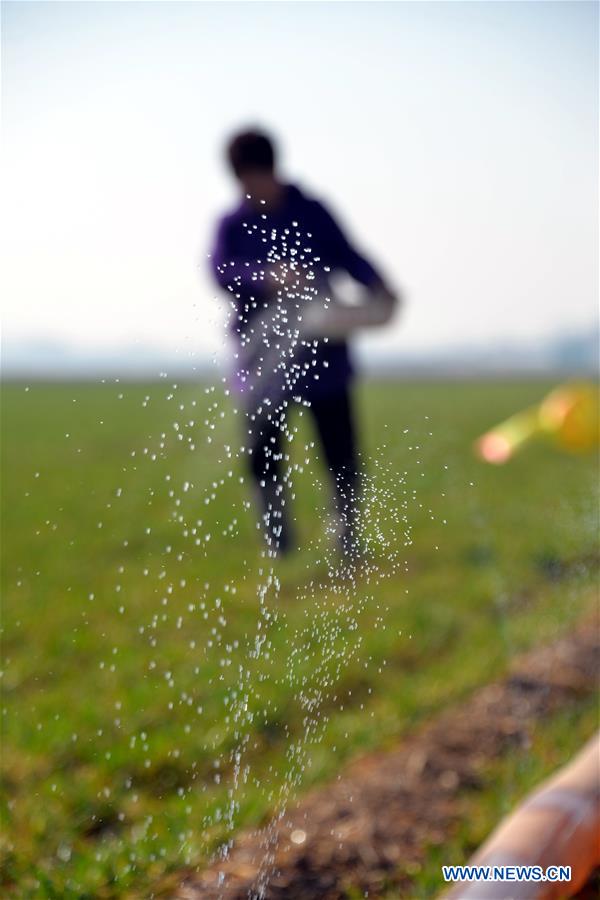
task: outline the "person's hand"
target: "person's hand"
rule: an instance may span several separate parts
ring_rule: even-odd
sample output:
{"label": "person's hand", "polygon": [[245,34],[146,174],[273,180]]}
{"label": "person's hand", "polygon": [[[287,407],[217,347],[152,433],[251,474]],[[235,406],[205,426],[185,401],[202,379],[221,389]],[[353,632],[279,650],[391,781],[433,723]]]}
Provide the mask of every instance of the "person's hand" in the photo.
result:
{"label": "person's hand", "polygon": [[386,301],[396,310],[401,305],[401,297],[399,293],[383,282],[379,282],[373,289],[373,293],[383,300]]}
{"label": "person's hand", "polygon": [[366,299],[366,304],[370,310],[369,314],[374,324],[378,314],[381,318],[380,325],[385,323],[398,313],[401,305],[401,295],[382,280],[371,285],[368,291]]}

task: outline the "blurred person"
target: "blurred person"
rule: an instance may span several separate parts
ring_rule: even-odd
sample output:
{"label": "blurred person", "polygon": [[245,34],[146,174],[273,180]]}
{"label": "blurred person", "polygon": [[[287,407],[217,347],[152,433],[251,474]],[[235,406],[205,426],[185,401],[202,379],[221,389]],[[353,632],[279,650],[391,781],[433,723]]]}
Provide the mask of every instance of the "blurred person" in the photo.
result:
{"label": "blurred person", "polygon": [[[286,496],[291,474],[286,446],[293,438],[287,421],[291,407],[300,403],[310,409],[333,485],[338,517],[338,532],[342,553],[355,557],[358,553],[357,526],[360,473],[351,389],[353,370],[346,338],[357,324],[380,324],[388,320],[398,299],[375,266],[354,247],[334,217],[323,204],[280,176],[274,140],[261,130],[247,130],[234,135],[227,147],[227,161],[243,195],[239,205],[219,221],[211,260],[214,277],[231,298],[229,326],[236,344],[235,388],[242,394],[247,430],[244,447],[258,495],[265,539],[272,555],[287,553],[295,547]],[[330,276],[343,271],[366,289],[367,315],[336,303]]]}

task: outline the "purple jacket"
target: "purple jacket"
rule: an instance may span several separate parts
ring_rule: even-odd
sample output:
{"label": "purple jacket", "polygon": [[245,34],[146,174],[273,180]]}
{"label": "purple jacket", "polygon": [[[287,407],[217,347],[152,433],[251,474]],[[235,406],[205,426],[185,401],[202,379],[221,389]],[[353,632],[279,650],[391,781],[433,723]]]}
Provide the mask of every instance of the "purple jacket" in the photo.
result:
{"label": "purple jacket", "polygon": [[[223,217],[218,226],[211,262],[214,276],[221,287],[230,292],[233,305],[230,328],[240,347],[244,346],[246,332],[252,329],[252,321],[266,305],[272,295],[265,283],[265,270],[278,261],[294,259],[301,265],[306,261],[318,277],[327,278],[330,272],[343,270],[359,283],[369,287],[381,281],[379,273],[349,242],[335,219],[319,201],[308,197],[296,186],[288,185],[284,201],[277,209],[262,213],[244,200],[237,209]],[[347,343],[320,340],[311,357],[312,377],[304,379],[297,391],[304,398],[328,393],[344,386],[351,376],[352,370]]]}

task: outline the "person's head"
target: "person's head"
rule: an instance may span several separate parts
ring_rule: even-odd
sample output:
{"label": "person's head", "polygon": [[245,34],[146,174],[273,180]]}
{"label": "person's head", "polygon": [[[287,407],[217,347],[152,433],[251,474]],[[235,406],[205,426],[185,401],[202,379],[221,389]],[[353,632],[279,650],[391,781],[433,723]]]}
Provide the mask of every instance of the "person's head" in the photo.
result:
{"label": "person's head", "polygon": [[276,198],[281,188],[276,172],[276,152],[273,140],[265,133],[259,130],[252,129],[240,132],[233,136],[227,145],[227,156],[230,167],[245,193],[250,195],[254,199],[268,202]]}

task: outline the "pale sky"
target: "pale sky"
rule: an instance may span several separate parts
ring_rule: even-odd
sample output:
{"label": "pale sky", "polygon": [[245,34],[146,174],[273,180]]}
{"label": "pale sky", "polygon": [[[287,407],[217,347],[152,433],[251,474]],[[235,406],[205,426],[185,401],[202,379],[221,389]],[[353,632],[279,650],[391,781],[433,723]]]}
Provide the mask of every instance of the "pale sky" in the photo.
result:
{"label": "pale sky", "polygon": [[371,346],[408,348],[538,337],[590,327],[598,311],[598,4],[541,2],[352,3],[338,2],[2,3],[2,121],[4,192],[4,333],[6,341],[39,338],[112,348],[136,341],[173,351],[215,352],[224,345],[219,308],[205,262],[216,214],[234,203],[235,189],[220,159],[224,140],[239,124],[260,123],[280,137],[285,174],[331,204],[356,241],[409,296],[405,316]]}

